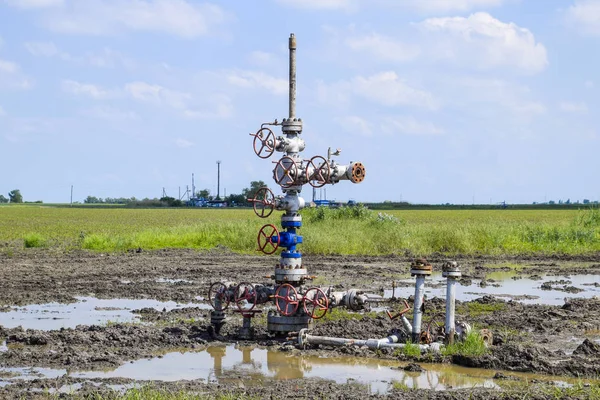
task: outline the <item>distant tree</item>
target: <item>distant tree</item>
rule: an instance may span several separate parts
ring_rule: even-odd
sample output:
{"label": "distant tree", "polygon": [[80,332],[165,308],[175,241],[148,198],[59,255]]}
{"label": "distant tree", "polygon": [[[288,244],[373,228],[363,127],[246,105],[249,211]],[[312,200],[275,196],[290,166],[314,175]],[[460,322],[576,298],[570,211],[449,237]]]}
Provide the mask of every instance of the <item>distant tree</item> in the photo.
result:
{"label": "distant tree", "polygon": [[207,200],[212,200],[213,198],[214,197],[210,195],[210,190],[208,189],[204,189],[197,191],[196,196],[198,198],[203,198]]}
{"label": "distant tree", "polygon": [[242,194],[246,199],[250,199],[254,198],[256,193],[260,188],[267,187],[266,183],[265,183],[261,180],[259,181],[251,181],[250,186],[250,188],[245,188],[243,189]]}
{"label": "distant tree", "polygon": [[547,203],[551,205],[557,204],[554,202],[556,201],[551,200]]}
{"label": "distant tree", "polygon": [[17,189],[10,191],[8,194],[10,202],[11,203],[23,203],[23,199],[22,195],[18,189]]}
{"label": "distant tree", "polygon": [[241,194],[231,194],[225,199],[230,205],[234,205],[238,206],[247,204],[247,200],[245,196]]}
{"label": "distant tree", "polygon": [[590,200],[588,199],[584,199],[583,202],[583,204],[589,204],[590,202]]}
{"label": "distant tree", "polygon": [[94,196],[87,196],[85,200],[84,198],[84,203],[89,204],[95,204],[102,203],[105,201],[101,198],[98,198]]}
{"label": "distant tree", "polygon": [[0,203],[8,203],[9,201],[9,199],[2,195],[0,195]]}

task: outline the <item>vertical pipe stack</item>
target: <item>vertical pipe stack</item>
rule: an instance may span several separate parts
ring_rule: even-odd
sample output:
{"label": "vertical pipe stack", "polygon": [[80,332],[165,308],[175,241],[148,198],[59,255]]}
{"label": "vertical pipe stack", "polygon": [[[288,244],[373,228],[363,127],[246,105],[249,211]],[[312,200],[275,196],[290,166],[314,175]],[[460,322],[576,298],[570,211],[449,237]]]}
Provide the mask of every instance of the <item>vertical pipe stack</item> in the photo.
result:
{"label": "vertical pipe stack", "polygon": [[456,288],[456,280],[461,277],[460,265],[455,261],[450,261],[443,264],[443,277],[447,278],[446,309],[445,332],[447,344],[453,344],[456,330],[455,323],[455,310]]}
{"label": "vertical pipe stack", "polygon": [[423,302],[425,286],[425,280],[426,276],[430,276],[432,272],[432,266],[424,259],[416,259],[411,265],[411,271],[410,269],[411,276],[416,276],[415,296],[414,298],[413,315],[412,338],[413,343],[418,343],[420,339],[422,319],[423,309]]}

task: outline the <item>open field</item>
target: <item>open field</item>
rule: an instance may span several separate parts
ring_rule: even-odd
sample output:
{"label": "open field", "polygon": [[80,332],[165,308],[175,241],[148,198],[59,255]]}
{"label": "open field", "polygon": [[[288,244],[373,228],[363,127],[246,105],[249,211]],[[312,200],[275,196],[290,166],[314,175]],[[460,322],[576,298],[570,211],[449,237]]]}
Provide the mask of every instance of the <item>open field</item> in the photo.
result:
{"label": "open field", "polygon": [[[427,255],[435,253],[473,255],[570,254],[592,254],[600,251],[600,209],[566,210],[404,210],[378,212],[360,208],[337,209],[303,209],[304,225],[301,231],[305,239],[303,251],[309,254],[324,254],[389,255],[394,254]],[[62,208],[30,205],[0,207],[0,243],[4,243],[6,249],[17,249],[25,247],[45,247],[57,249],[84,249],[100,251],[123,251],[131,249],[189,248],[204,249],[225,246],[235,252],[249,254],[254,252],[256,247],[255,236],[264,223],[278,224],[278,212],[263,221],[247,209],[188,209]]]}

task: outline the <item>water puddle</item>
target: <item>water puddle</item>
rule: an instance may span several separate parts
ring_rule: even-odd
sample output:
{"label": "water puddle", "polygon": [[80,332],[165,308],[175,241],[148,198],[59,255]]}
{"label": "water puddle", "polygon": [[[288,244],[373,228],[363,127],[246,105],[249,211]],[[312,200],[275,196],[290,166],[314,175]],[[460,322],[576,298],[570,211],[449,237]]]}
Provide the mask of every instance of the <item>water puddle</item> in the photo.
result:
{"label": "water puddle", "polygon": [[[440,390],[477,387],[498,388],[493,378],[496,371],[466,368],[453,365],[431,364],[423,364],[424,372],[408,372],[403,370],[405,363],[389,360],[368,359],[357,357],[339,357],[327,358],[315,356],[305,356],[250,347],[229,346],[211,347],[199,352],[169,353],[163,356],[147,360],[138,360],[109,371],[71,372],[62,369],[26,368],[0,368],[0,385],[10,384],[21,379],[33,379],[43,377],[56,378],[67,374],[72,377],[85,379],[118,378],[137,380],[175,381],[182,380],[200,380],[210,383],[244,385],[262,385],[265,381],[310,378],[315,377],[334,381],[338,383],[356,382],[370,386],[371,393],[386,394],[395,383],[411,388]],[[560,385],[569,385],[577,380],[573,379],[518,373],[505,373],[527,380],[553,381]]]}
{"label": "water puddle", "polygon": [[185,279],[173,279],[163,278],[159,278],[154,281],[158,283],[178,284],[191,284],[194,282],[193,281]]}
{"label": "water puddle", "polygon": [[211,309],[210,305],[203,303],[190,303],[184,304],[171,301],[164,302],[148,299],[100,299],[92,297],[76,297],[79,302],[67,304],[59,303],[36,304],[12,308],[9,312],[0,312],[0,325],[6,328],[21,326],[25,329],[56,330],[62,328],[73,328],[79,325],[102,325],[112,322],[117,323],[134,322],[139,320],[139,315],[133,314],[130,310],[145,308],[153,308],[160,311],[188,307],[197,307],[203,309]]}
{"label": "water puddle", "polygon": [[[485,295],[490,295],[507,300],[513,300],[528,304],[562,305],[569,298],[591,298],[595,296],[600,296],[600,288],[594,284],[600,283],[600,275],[565,275],[559,276],[547,275],[538,279],[534,279],[517,276],[516,272],[498,272],[487,275],[486,286],[481,287],[481,280],[472,280],[471,285],[462,285],[458,283],[456,287],[456,299],[462,301],[470,301]],[[446,290],[446,279],[442,277],[441,273],[434,273],[431,277],[426,279],[425,292],[428,298],[438,297],[445,298]],[[395,296],[405,298],[414,294],[414,287],[400,287],[395,289]],[[571,293],[564,291],[564,287],[573,287],[583,290],[577,293]],[[391,298],[393,293],[392,289],[385,289],[383,298]],[[414,277],[397,280],[402,283],[414,283]]]}

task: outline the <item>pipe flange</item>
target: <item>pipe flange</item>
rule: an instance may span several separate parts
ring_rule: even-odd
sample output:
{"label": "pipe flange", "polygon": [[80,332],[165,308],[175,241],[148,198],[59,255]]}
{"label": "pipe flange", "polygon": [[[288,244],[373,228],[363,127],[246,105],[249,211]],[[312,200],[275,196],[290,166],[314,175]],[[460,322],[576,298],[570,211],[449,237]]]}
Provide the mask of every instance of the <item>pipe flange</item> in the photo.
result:
{"label": "pipe flange", "polygon": [[461,271],[461,266],[455,261],[446,261],[442,266],[442,276],[445,277],[459,278],[462,276]]}
{"label": "pipe flange", "polygon": [[360,162],[356,162],[352,164],[351,173],[351,175],[350,179],[352,183],[360,183],[365,179],[366,173],[366,169],[364,165]]}
{"label": "pipe flange", "polygon": [[284,118],[282,121],[282,131],[285,133],[296,133],[300,134],[302,130],[302,119],[300,118]]}
{"label": "pipe flange", "polygon": [[294,215],[290,215],[292,216],[283,215],[281,218],[281,221],[284,222],[302,222],[302,216],[298,214]]}
{"label": "pipe flange", "polygon": [[411,276],[418,275],[423,275],[428,276],[432,274],[432,268],[431,264],[428,263],[426,259],[422,258],[423,259],[418,259],[414,260],[411,264],[411,271],[410,269]]}
{"label": "pipe flange", "polygon": [[303,347],[308,345],[308,329],[306,328],[299,330],[297,339],[298,341],[298,345],[302,346]]}

